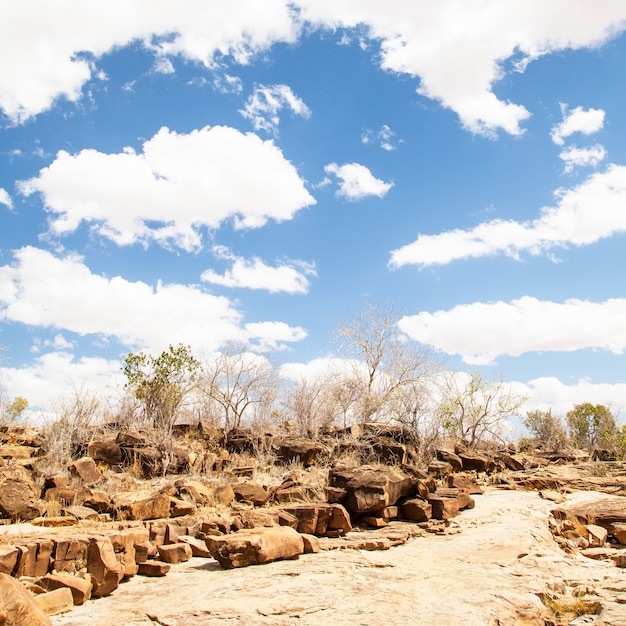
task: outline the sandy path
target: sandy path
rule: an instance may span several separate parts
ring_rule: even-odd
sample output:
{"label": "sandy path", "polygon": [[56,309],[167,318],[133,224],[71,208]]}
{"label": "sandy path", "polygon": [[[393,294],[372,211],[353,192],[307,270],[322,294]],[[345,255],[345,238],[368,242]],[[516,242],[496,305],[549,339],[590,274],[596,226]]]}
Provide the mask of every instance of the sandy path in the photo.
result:
{"label": "sandy path", "polygon": [[540,624],[536,619],[542,607],[535,593],[555,581],[589,581],[611,600],[602,614],[586,624],[626,625],[626,607],[614,601],[626,600],[626,578],[623,571],[603,563],[565,555],[554,543],[545,522],[553,504],[530,492],[494,490],[476,498],[476,508],[462,513],[451,525],[462,531],[456,534],[420,537],[403,546],[382,552],[334,551],[261,566],[224,571],[212,560],[198,559],[174,567],[164,579],[148,579],[137,575],[107,598],[95,600],[63,616],[51,618],[56,626],[132,626],[158,623],[168,626],[229,624],[316,625],[321,624],[459,626]]}

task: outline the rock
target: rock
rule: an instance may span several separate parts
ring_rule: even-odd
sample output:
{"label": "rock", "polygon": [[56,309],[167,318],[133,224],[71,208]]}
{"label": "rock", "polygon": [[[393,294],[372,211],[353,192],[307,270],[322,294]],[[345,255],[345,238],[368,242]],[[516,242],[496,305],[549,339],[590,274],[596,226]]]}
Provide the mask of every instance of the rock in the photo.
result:
{"label": "rock", "polygon": [[0,481],[0,517],[7,518],[14,522],[21,521],[30,521],[42,515],[45,507],[38,497],[38,494],[31,483],[6,477],[3,477]]}
{"label": "rock", "polygon": [[384,528],[390,523],[382,517],[368,516],[367,515],[360,518],[360,523],[368,526],[374,528]]}
{"label": "rock", "polygon": [[102,480],[102,475],[100,471],[97,467],[94,460],[90,457],[82,457],[70,465],[70,471],[74,474],[79,476],[86,485],[92,485]]}
{"label": "rock", "polygon": [[89,550],[89,539],[86,537],[74,536],[76,537],[58,538],[53,539],[52,567],[58,572],[66,572],[73,573],[87,566]]}
{"label": "rock", "polygon": [[355,468],[333,468],[330,473],[329,480],[331,486],[337,487],[347,490],[347,495],[343,505],[351,512],[357,514],[364,514],[380,510],[388,506],[396,504],[400,498],[414,494],[416,485],[416,479],[397,468],[391,467],[382,468],[370,466],[363,466]]}
{"label": "rock", "polygon": [[170,496],[161,493],[140,500],[132,501],[132,496],[125,496],[114,501],[117,508],[122,512],[126,519],[133,520],[148,520],[164,518],[168,518],[170,514]]}
{"label": "rock", "polygon": [[314,553],[319,553],[321,550],[319,538],[314,535],[306,534],[301,534],[303,541],[305,554]]}
{"label": "rock", "polygon": [[411,498],[403,502],[400,507],[400,517],[403,519],[419,522],[424,522],[430,520],[432,517],[432,505],[429,503],[423,500],[415,498]]}
{"label": "rock", "polygon": [[428,473],[437,479],[441,479],[452,473],[453,469],[452,465],[448,462],[442,461],[432,461],[428,466]]}
{"label": "rock", "polygon": [[45,500],[48,502],[57,502],[66,507],[74,505],[77,495],[77,490],[64,487],[53,487],[45,490]]}
{"label": "rock", "polygon": [[72,595],[74,605],[81,605],[91,598],[92,588],[92,584],[89,580],[74,575],[61,573],[55,574],[48,574],[36,580],[36,584],[47,591],[52,591],[61,588],[65,588],[69,589]]}
{"label": "rock", "polygon": [[460,510],[467,508],[474,508],[474,501],[469,494],[469,490],[456,488],[441,488],[436,491],[434,495],[439,497],[450,498],[454,498],[458,501],[459,509]]}
{"label": "rock", "polygon": [[615,523],[610,525],[609,530],[610,534],[622,545],[626,545],[626,523]]}
{"label": "rock", "polygon": [[0,445],[0,458],[18,460],[26,460],[36,455],[39,449],[34,447],[18,445]]}
{"label": "rock", "polygon": [[247,501],[256,506],[262,506],[269,500],[271,493],[262,486],[252,482],[248,482],[244,483],[238,483],[231,486],[233,490],[237,501]]}
{"label": "rock", "polygon": [[69,588],[62,587],[51,591],[36,595],[35,597],[35,601],[46,615],[55,615],[65,613],[70,611],[73,609],[74,605],[72,593]]}
{"label": "rock", "polygon": [[295,504],[282,507],[282,510],[296,517],[298,521],[297,531],[301,533],[322,536],[337,536],[344,535],[352,529],[349,515],[346,509],[340,504],[315,504]]}
{"label": "rock", "polygon": [[91,537],[89,540],[89,547],[87,565],[87,570],[91,576],[93,586],[92,597],[99,597],[108,595],[117,588],[124,575],[123,567],[117,560],[112,543],[108,538],[97,538]]}
{"label": "rock", "polygon": [[215,492],[215,496],[218,502],[226,506],[232,503],[235,499],[235,493],[231,485],[221,485],[216,488]]}
{"label": "rock", "polygon": [[585,528],[587,532],[587,538],[589,542],[589,547],[593,548],[596,547],[600,547],[604,546],[608,538],[608,532],[606,528],[593,524],[587,524]]}
{"label": "rock", "polygon": [[117,465],[122,463],[123,459],[121,446],[116,443],[110,442],[93,441],[88,444],[87,455],[96,461],[100,461],[112,465]]}
{"label": "rock", "polygon": [[53,516],[39,517],[30,521],[34,525],[53,528],[72,526],[76,524],[78,520],[74,517],[69,515],[62,516]]}
{"label": "rock", "polygon": [[0,573],[4,573],[11,575],[16,568],[18,559],[20,555],[20,551],[16,546],[10,545],[0,545]]}
{"label": "rock", "polygon": [[192,515],[196,510],[196,506],[192,503],[185,500],[170,497],[170,504],[169,517],[179,517],[188,515]]}
{"label": "rock", "polygon": [[35,600],[33,595],[18,581],[7,574],[0,573],[0,607],[5,616],[5,622],[7,626],[52,626],[52,623],[39,606]]}
{"label": "rock", "polygon": [[506,452],[500,452],[496,454],[495,459],[503,463],[506,468],[512,471],[522,471],[526,468],[523,463],[512,455]]}
{"label": "rock", "polygon": [[459,503],[457,499],[444,497],[431,496],[428,501],[432,508],[432,518],[440,520],[447,520],[459,514]]}
{"label": "rock", "polygon": [[191,559],[193,555],[191,546],[184,542],[167,545],[163,545],[159,547],[159,560],[167,563],[174,564],[185,562]]}
{"label": "rock", "polygon": [[140,564],[146,562],[150,558],[154,558],[158,553],[158,551],[154,545],[149,541],[147,540],[140,543],[134,545],[135,551],[135,563]]}
{"label": "rock", "polygon": [[347,492],[345,489],[337,487],[327,487],[325,488],[327,503],[343,503],[347,496]]}
{"label": "rock", "polygon": [[[191,501],[197,506],[213,506],[215,503],[215,490],[198,481],[183,478],[176,481],[174,486],[177,488],[178,494],[182,499],[186,498]],[[232,500],[225,504],[229,504]]]}
{"label": "rock", "polygon": [[496,467],[496,465],[494,461],[488,457],[475,452],[465,451],[457,453],[462,462],[462,468],[465,470],[472,470],[481,473],[490,473],[494,471]]}
{"label": "rock", "polygon": [[318,488],[305,486],[292,486],[294,487],[276,489],[273,494],[275,499],[282,504],[293,502],[306,502],[319,501],[320,499]]}
{"label": "rock", "polygon": [[607,528],[616,523],[626,523],[626,500],[620,496],[604,496],[604,497],[567,507],[553,510],[552,513],[557,519],[564,519],[569,516],[573,515],[587,523],[592,522],[597,525]]}
{"label": "rock", "polygon": [[[136,559],[135,544],[147,539],[148,535],[147,530],[143,529],[141,531],[131,528],[109,534],[108,538],[112,544],[115,555],[123,570],[123,577],[127,579],[135,575],[138,569]],[[139,539],[136,535],[140,535]]]}
{"label": "rock", "polygon": [[293,460],[299,460],[305,468],[314,465],[316,461],[329,456],[329,451],[326,446],[316,441],[305,438],[287,438],[279,442],[276,446],[276,454],[279,460],[283,462],[289,462]]}
{"label": "rock", "polygon": [[206,542],[212,556],[226,569],[266,563],[284,559],[294,559],[304,552],[304,542],[300,534],[291,527],[280,527],[260,528],[240,531],[221,537],[206,537]]}
{"label": "rock", "polygon": [[437,460],[451,464],[453,472],[458,472],[462,470],[463,464],[461,459],[458,455],[453,452],[446,450],[436,450],[435,453]]}
{"label": "rock", "polygon": [[167,574],[171,568],[171,565],[162,561],[154,560],[150,560],[139,564],[139,570],[138,572],[140,575],[152,577],[158,577],[163,576]]}
{"label": "rock", "polygon": [[210,558],[211,556],[210,552],[206,546],[206,542],[198,538],[186,535],[183,535],[178,538],[180,542],[188,544],[190,547],[192,552],[192,556],[195,557]]}
{"label": "rock", "polygon": [[64,508],[65,515],[69,515],[77,520],[99,521],[99,516],[98,512],[91,508],[86,506],[79,505],[75,505]]}

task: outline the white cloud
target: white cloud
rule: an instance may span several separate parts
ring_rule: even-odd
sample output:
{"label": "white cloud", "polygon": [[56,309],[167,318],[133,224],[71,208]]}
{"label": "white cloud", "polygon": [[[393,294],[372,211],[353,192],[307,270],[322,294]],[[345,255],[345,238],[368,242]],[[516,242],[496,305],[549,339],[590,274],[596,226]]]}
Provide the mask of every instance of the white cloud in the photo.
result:
{"label": "white cloud", "polygon": [[573,299],[560,303],[540,300],[526,296],[510,302],[478,303],[457,306],[448,311],[426,312],[401,318],[399,325],[403,332],[416,341],[430,345],[445,353],[461,355],[466,363],[476,365],[489,364],[502,355],[518,356],[530,352],[568,352],[585,349],[603,350],[622,355],[626,347],[626,299],[612,299],[602,302],[595,302]]}
{"label": "white cloud", "polygon": [[421,78],[419,92],[456,112],[465,128],[473,132],[492,134],[501,129],[513,135],[522,133],[521,123],[530,116],[526,108],[516,103],[499,99],[493,92],[493,87],[505,74],[504,61],[516,58],[515,71],[522,71],[529,62],[551,52],[599,46],[626,28],[626,5],[620,0],[592,4],[585,0],[553,0],[547,3],[542,0],[484,0],[478,3],[455,0],[440,0],[436,2],[408,2],[401,0],[382,2],[355,0],[300,0],[304,18],[330,29],[363,25],[369,28],[369,38],[381,42],[381,65],[385,69]]}
{"label": "white cloud", "polygon": [[58,329],[97,339],[103,336],[114,338],[131,349],[145,349],[158,353],[169,344],[183,343],[191,345],[195,352],[211,352],[230,340],[283,347],[283,342],[299,341],[307,334],[303,329],[274,321],[251,323],[241,326],[242,316],[228,299],[207,293],[196,286],[160,283],[155,287],[139,281],[131,282],[119,276],[109,277],[93,274],[80,258],[70,255],[60,259],[46,251],[27,246],[15,252],[16,264],[0,266],[0,320],[12,321],[37,327]]}
{"label": "white cloud", "polygon": [[435,235],[419,235],[416,241],[392,251],[389,266],[395,268],[410,264],[425,266],[446,264],[456,260],[503,254],[516,258],[524,251],[534,255],[546,253],[555,248],[589,245],[614,234],[626,231],[626,213],[623,209],[626,199],[626,166],[610,165],[606,171],[592,175],[580,185],[571,189],[561,189],[556,192],[558,205],[542,209],[540,217],[530,222],[507,221],[498,219],[483,223],[470,230],[454,230]]}
{"label": "white cloud", "polygon": [[57,235],[72,233],[83,222],[89,223],[94,231],[120,245],[155,242],[188,250],[198,249],[201,245],[200,227],[218,228],[225,220],[234,219],[235,228],[254,228],[263,226],[270,219],[278,222],[291,219],[298,210],[315,203],[295,169],[272,141],[264,141],[252,133],[243,134],[232,128],[215,125],[181,135],[164,127],[143,145],[143,153],[137,154],[129,147],[121,153],[107,154],[89,149],[73,155],[61,150],[51,165],[41,170],[38,177],[20,183],[19,188],[22,194],[41,193],[50,216],[51,231]]}
{"label": "white cloud", "polygon": [[597,167],[606,157],[607,153],[605,148],[598,144],[593,146],[585,148],[571,147],[562,151],[559,156],[565,163],[565,171],[569,173],[573,172],[576,167]]}
{"label": "white cloud", "polygon": [[552,129],[551,136],[554,143],[558,145],[563,145],[565,139],[576,133],[580,133],[586,135],[592,134],[602,129],[604,124],[605,114],[604,110],[591,108],[586,110],[579,106],[575,108],[570,112],[566,105],[562,105],[563,121]]}
{"label": "white cloud", "polygon": [[216,75],[213,81],[213,85],[216,90],[222,93],[233,93],[240,94],[243,90],[243,82],[239,77],[230,75],[227,73]]}
{"label": "white cloud", "polygon": [[19,368],[3,366],[3,376],[6,387],[14,398],[19,395],[28,399],[30,409],[52,411],[55,403],[61,396],[82,390],[97,391],[101,396],[115,395],[117,387],[121,387],[123,380],[120,361],[101,358],[87,357],[76,358],[73,354],[65,351],[54,351],[39,356],[32,365]]}
{"label": "white cloud", "polygon": [[266,86],[262,85],[255,86],[254,90],[247,100],[244,109],[239,111],[243,117],[249,120],[257,131],[262,130],[272,134],[277,132],[280,121],[279,113],[284,109],[290,110],[295,115],[308,119],[312,112],[301,99],[295,95],[289,86],[283,84]]}
{"label": "white cloud", "polygon": [[316,275],[314,264],[307,263],[302,261],[293,261],[281,263],[276,266],[267,265],[263,260],[257,257],[250,259],[241,258],[231,254],[229,250],[220,246],[214,247],[214,252],[218,258],[232,261],[232,267],[222,275],[211,269],[206,270],[201,276],[202,280],[211,283],[228,287],[240,288],[261,289],[274,293],[282,292],[293,293],[307,293],[310,285],[307,276]]}
{"label": "white cloud", "polygon": [[383,149],[387,151],[392,151],[396,149],[399,143],[402,143],[402,140],[396,140],[396,134],[388,125],[384,125],[376,132],[368,128],[362,135],[361,139],[363,144],[368,145],[375,143]]}
{"label": "white cloud", "polygon": [[213,68],[226,57],[242,64],[247,63],[252,56],[278,42],[294,42],[300,27],[290,4],[284,0],[231,0],[227,3],[207,2],[203,0],[186,0],[175,3],[164,0],[127,0],[120,2],[97,0],[77,3],[73,0],[58,0],[53,3],[36,0],[0,3],[0,58],[11,59],[0,76],[0,108],[15,122],[21,122],[50,108],[58,97],[76,102],[81,96],[83,85],[98,73],[94,61],[116,47],[123,47],[139,39],[160,58],[176,56]]}
{"label": "white cloud", "polygon": [[11,209],[13,208],[13,203],[11,197],[7,191],[3,188],[0,188],[0,204],[2,204]]}
{"label": "white cloud", "polygon": [[335,195],[351,200],[360,200],[368,196],[376,196],[380,198],[384,197],[389,190],[393,185],[393,183],[387,183],[374,177],[368,168],[358,163],[353,163],[345,164],[340,166],[335,163],[330,163],[324,167],[326,173],[336,176],[339,180],[339,188]]}
{"label": "white cloud", "polygon": [[595,383],[590,380],[582,379],[573,384],[566,384],[555,377],[544,377],[531,380],[527,383],[514,383],[516,393],[526,396],[528,399],[524,405],[524,411],[536,410],[551,411],[556,415],[563,416],[577,404],[585,403],[600,404],[607,406],[614,414],[623,414],[626,410],[626,383]]}

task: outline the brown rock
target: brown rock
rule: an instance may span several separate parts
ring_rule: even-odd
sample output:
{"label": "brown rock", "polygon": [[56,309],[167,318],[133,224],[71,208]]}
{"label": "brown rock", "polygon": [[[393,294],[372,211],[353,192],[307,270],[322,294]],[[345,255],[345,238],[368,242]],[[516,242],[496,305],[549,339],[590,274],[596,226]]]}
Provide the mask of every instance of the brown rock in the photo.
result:
{"label": "brown rock", "polygon": [[279,460],[285,462],[289,462],[293,460],[298,460],[306,467],[313,466],[318,460],[329,457],[329,451],[326,446],[317,441],[305,438],[289,438],[281,440],[276,447],[276,454]]}
{"label": "brown rock", "polygon": [[36,584],[47,591],[52,591],[61,588],[68,588],[73,596],[73,605],[81,605],[91,598],[92,588],[92,584],[89,580],[76,576],[64,573],[58,573],[56,574],[49,574],[37,580]]}
{"label": "brown rock", "polygon": [[215,492],[215,496],[219,503],[227,506],[232,503],[235,498],[235,493],[231,485],[221,485],[216,488]]}
{"label": "brown rock", "polygon": [[108,595],[117,588],[124,575],[123,568],[116,558],[112,543],[108,538],[97,538],[91,537],[89,540],[89,547],[87,565],[87,571],[91,574],[91,578],[93,586],[92,597],[99,597]]}
{"label": "brown rock", "polygon": [[150,560],[139,564],[139,570],[138,572],[140,575],[152,577],[158,577],[163,576],[167,574],[171,568],[171,565],[162,561],[154,560]]}
{"label": "brown rock", "polygon": [[45,593],[39,594],[35,596],[35,601],[46,615],[55,615],[65,613],[70,611],[73,609],[74,605],[72,593],[70,589],[63,587]]}
{"label": "brown rock", "polygon": [[123,512],[127,519],[134,520],[147,520],[164,518],[168,518],[170,514],[170,496],[163,494],[157,494],[151,497],[135,501],[128,501],[128,497],[114,501],[118,509]]}
{"label": "brown rock", "polygon": [[247,482],[245,483],[239,483],[232,485],[233,490],[237,501],[246,501],[250,502],[256,506],[262,506],[269,500],[271,493],[262,486],[252,482]]}
{"label": "brown rock", "polygon": [[59,502],[63,506],[70,506],[74,504],[77,496],[77,490],[63,487],[54,487],[45,491],[45,500],[48,502]]}
{"label": "brown rock", "polygon": [[0,573],[11,575],[16,568],[19,556],[20,556],[20,551],[17,546],[9,545],[0,545]]}
{"label": "brown rock", "polygon": [[78,571],[87,566],[88,555],[89,551],[89,539],[85,537],[70,537],[66,538],[53,538],[52,567],[58,572],[66,572],[73,573]]}
{"label": "brown rock", "polygon": [[159,559],[164,562],[174,564],[185,562],[191,559],[193,555],[191,546],[186,543],[182,542],[168,545],[163,545],[159,547]]}
{"label": "brown rock", "polygon": [[172,497],[170,497],[170,506],[169,517],[179,517],[188,515],[192,515],[196,510],[196,506],[191,502]]}
{"label": "brown rock", "polygon": [[459,512],[459,504],[457,498],[451,498],[431,496],[428,501],[432,508],[432,517],[435,519],[446,520],[456,516]]}
{"label": "brown rock", "polygon": [[608,532],[606,528],[593,524],[589,524],[585,526],[587,533],[587,538],[589,542],[589,547],[600,547],[604,546],[608,538]]}
{"label": "brown rock", "polygon": [[42,515],[44,511],[44,504],[38,499],[38,494],[31,483],[25,481],[4,477],[0,481],[0,517],[11,519],[13,522],[22,521],[30,521]]}
{"label": "brown rock", "polygon": [[98,512],[91,508],[86,506],[80,505],[75,505],[64,508],[65,515],[69,515],[77,520],[99,521],[99,516]]}
{"label": "brown rock", "polygon": [[615,523],[610,525],[609,530],[610,534],[622,545],[626,545],[626,523]]}
{"label": "brown rock", "polygon": [[432,505],[422,499],[412,498],[403,502],[400,508],[400,516],[404,519],[419,522],[424,522],[430,520],[432,517]]}
{"label": "brown rock", "polygon": [[111,542],[115,555],[123,570],[123,577],[127,579],[135,575],[138,569],[136,560],[135,543],[142,540],[147,540],[147,530],[139,534],[143,535],[137,539],[135,529],[130,528],[113,533],[108,535],[108,538]]}
{"label": "brown rock", "polygon": [[117,465],[121,463],[123,459],[122,454],[122,449],[118,444],[111,442],[92,441],[88,445],[87,455],[96,461],[100,461],[112,465]]}
{"label": "brown rock", "polygon": [[179,537],[180,542],[188,544],[190,547],[192,552],[192,556],[195,557],[210,558],[211,556],[210,552],[206,546],[206,542],[198,538],[186,535],[183,535]]}
{"label": "brown rock", "polygon": [[451,465],[454,472],[458,472],[461,471],[463,465],[460,457],[456,454],[450,451],[444,450],[436,450],[435,453],[438,460],[440,461],[449,463]]}
{"label": "brown rock", "polygon": [[344,489],[336,487],[326,487],[325,489],[328,503],[343,503],[347,495],[347,491]]}
{"label": "brown rock", "polygon": [[7,574],[0,573],[0,607],[5,616],[5,623],[9,626],[52,626],[51,622],[36,602],[33,595],[17,580]]}
{"label": "brown rock", "polygon": [[346,509],[340,504],[312,504],[295,504],[282,507],[282,510],[296,517],[298,521],[297,530],[301,533],[322,536],[328,535],[333,536],[344,535],[352,529],[349,515]]}
{"label": "brown rock", "polygon": [[222,567],[227,569],[271,562],[277,560],[296,558],[304,552],[304,543],[300,534],[293,529],[285,526],[280,527],[261,528],[239,531],[222,537],[207,537],[206,542],[212,556],[219,562]]}
{"label": "brown rock", "polygon": [[[215,490],[200,482],[184,478],[185,479],[179,479],[175,484],[179,495],[182,499],[186,498],[197,506],[213,506],[215,503]],[[231,500],[225,504],[230,504]]]}
{"label": "brown rock", "polygon": [[314,553],[318,553],[321,551],[320,542],[318,538],[314,535],[306,534],[301,534],[303,541],[305,554]]}
{"label": "brown rock", "polygon": [[461,510],[467,508],[473,508],[473,501],[469,494],[469,490],[457,488],[441,488],[436,491],[434,495],[437,496],[447,498],[454,498],[458,501],[459,509]]}
{"label": "brown rock", "polygon": [[436,460],[438,461],[432,461],[428,466],[428,473],[432,475],[434,478],[441,479],[452,473],[453,469],[452,465],[449,462]]}
{"label": "brown rock", "polygon": [[472,470],[481,473],[490,473],[494,471],[496,467],[496,465],[494,461],[488,457],[474,452],[466,451],[457,453],[462,462],[462,468],[465,470]]}
{"label": "brown rock", "polygon": [[448,487],[463,489],[467,489],[470,495],[477,495],[483,493],[483,489],[471,478],[462,474],[454,474],[447,477],[447,481]]}
{"label": "brown rock", "polygon": [[98,482],[102,479],[102,475],[100,471],[97,467],[94,460],[89,457],[82,457],[70,465],[70,471],[74,474],[78,475],[86,485],[92,485]]}

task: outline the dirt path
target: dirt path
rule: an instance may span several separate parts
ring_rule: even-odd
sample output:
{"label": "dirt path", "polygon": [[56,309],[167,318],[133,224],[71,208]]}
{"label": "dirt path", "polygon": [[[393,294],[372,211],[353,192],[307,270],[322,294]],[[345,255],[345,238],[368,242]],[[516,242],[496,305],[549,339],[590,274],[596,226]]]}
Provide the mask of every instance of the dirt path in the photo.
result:
{"label": "dirt path", "polygon": [[462,532],[443,536],[425,535],[405,545],[384,552],[333,551],[255,567],[224,571],[212,560],[196,559],[174,567],[164,579],[149,579],[137,576],[120,586],[110,597],[96,600],[52,620],[56,626],[134,626],[157,623],[167,626],[205,626],[221,624],[272,625],[397,625],[436,626],[527,625],[544,623],[537,619],[543,606],[535,594],[551,583],[586,583],[603,597],[603,614],[577,623],[618,626],[626,625],[626,578],[623,571],[598,561],[565,555],[553,541],[545,521],[553,504],[530,492],[494,490],[476,498],[476,508],[462,513],[452,524]]}

